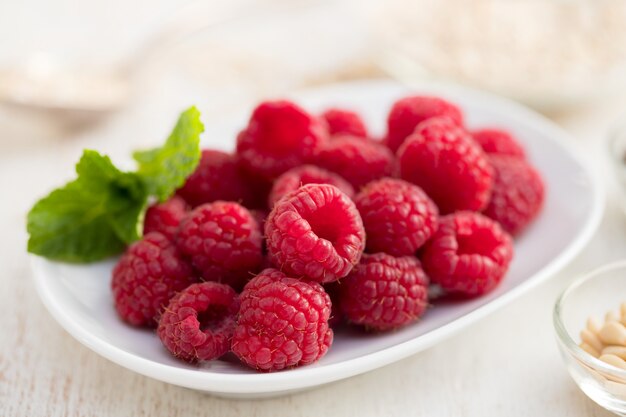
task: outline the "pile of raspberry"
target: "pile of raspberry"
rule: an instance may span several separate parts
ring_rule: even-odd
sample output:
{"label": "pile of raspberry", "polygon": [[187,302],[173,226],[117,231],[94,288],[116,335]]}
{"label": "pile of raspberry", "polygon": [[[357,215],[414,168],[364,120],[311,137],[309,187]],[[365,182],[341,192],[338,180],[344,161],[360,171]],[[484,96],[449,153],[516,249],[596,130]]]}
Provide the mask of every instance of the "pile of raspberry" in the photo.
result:
{"label": "pile of raspberry", "polygon": [[235,153],[204,149],[198,168],[170,200],[150,207],[146,213],[143,238],[129,247],[114,268],[111,287],[118,316],[130,325],[154,328],[166,349],[181,360],[192,362],[213,360],[231,352],[245,365],[266,373],[314,363],[326,354],[333,342],[333,329],[350,324],[371,332],[392,331],[417,322],[430,306],[429,292],[457,299],[477,297],[492,291],[503,280],[513,256],[513,237],[524,232],[540,212],[544,199],[544,183],[513,134],[499,128],[467,129],[461,109],[442,98],[412,95],[394,103],[388,116],[386,136],[381,141],[373,139],[359,113],[334,107],[317,116],[288,101],[265,101],[255,108],[247,124],[238,135]]}

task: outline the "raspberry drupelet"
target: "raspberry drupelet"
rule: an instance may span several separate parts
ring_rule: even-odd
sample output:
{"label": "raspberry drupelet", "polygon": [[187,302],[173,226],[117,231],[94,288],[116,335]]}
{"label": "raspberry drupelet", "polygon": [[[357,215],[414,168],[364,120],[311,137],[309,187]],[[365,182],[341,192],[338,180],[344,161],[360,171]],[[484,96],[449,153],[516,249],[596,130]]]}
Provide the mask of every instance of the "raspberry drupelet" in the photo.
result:
{"label": "raspberry drupelet", "polygon": [[275,205],[264,225],[270,259],[277,268],[295,278],[304,278],[323,283],[335,281],[347,275],[358,262],[365,246],[365,234],[361,218],[353,202],[336,187],[326,184],[310,184],[302,187],[286,196]]}
{"label": "raspberry drupelet", "polygon": [[240,297],[241,305],[232,342],[232,351],[247,365],[260,371],[269,372],[310,364],[318,360],[325,355],[333,340],[333,333],[328,324],[331,311],[331,300],[320,284],[288,277],[280,271],[271,268],[263,271],[246,285]]}
{"label": "raspberry drupelet", "polygon": [[347,277],[336,285],[340,290],[340,307],[346,319],[351,323],[364,326],[370,330],[383,331],[401,327],[417,320],[424,312],[428,304],[428,279],[417,259],[412,256],[394,257],[384,253],[364,254],[360,262]]}
{"label": "raspberry drupelet", "polygon": [[214,282],[204,282],[189,286],[171,299],[160,319],[157,331],[159,337],[164,345],[172,355],[188,362],[217,359],[230,350],[230,345],[236,322],[236,316],[239,309],[239,299],[235,291],[227,285]]}
{"label": "raspberry drupelet", "polygon": [[140,240],[129,246],[114,268],[112,275],[111,286],[116,309],[120,317],[125,321],[136,326],[154,327],[162,309],[175,293],[182,290],[198,280],[192,268],[174,245],[166,236],[157,232],[152,232],[147,234]]}

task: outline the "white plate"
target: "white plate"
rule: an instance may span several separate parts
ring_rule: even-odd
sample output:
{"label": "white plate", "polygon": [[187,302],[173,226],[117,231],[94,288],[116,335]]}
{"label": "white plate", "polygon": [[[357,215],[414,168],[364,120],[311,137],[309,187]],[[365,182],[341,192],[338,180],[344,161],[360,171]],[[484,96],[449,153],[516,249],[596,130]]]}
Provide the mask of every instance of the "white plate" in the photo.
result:
{"label": "white plate", "polygon": [[[38,293],[49,311],[66,330],[82,343],[112,361],[137,372],[162,381],[223,396],[250,397],[270,396],[313,387],[369,371],[401,359],[427,348],[509,302],[514,298],[555,273],[576,255],[592,235],[600,220],[604,203],[603,189],[598,178],[572,149],[568,135],[541,116],[510,101],[474,91],[450,86],[425,86],[416,91],[388,81],[368,81],[333,85],[295,95],[296,100],[311,110],[317,111],[330,105],[343,105],[360,111],[371,124],[375,132],[382,133],[386,114],[393,100],[415,91],[439,95],[459,104],[466,112],[468,126],[496,125],[508,128],[524,143],[532,160],[543,174],[547,184],[547,200],[541,216],[515,244],[516,255],[507,276],[497,289],[485,297],[462,302],[435,303],[420,322],[395,332],[374,335],[348,329],[338,331],[329,353],[315,365],[269,374],[256,373],[241,366],[234,360],[217,361],[196,366],[178,361],[167,353],[153,332],[129,327],[118,319],[113,307],[109,288],[110,274],[114,261],[81,266],[51,262],[34,257],[32,262]],[[232,147],[235,132],[249,114],[243,112],[238,121],[208,128],[207,138],[225,138],[220,147]]]}

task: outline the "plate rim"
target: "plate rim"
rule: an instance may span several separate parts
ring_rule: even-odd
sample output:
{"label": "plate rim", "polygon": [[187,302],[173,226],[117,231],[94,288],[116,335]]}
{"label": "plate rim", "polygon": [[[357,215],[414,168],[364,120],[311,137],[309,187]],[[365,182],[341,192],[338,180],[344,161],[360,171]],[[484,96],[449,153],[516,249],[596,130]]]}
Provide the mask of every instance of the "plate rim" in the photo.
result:
{"label": "plate rim", "polygon": [[159,363],[128,352],[96,336],[84,328],[60,306],[58,301],[50,297],[49,284],[42,269],[48,263],[55,263],[30,254],[30,262],[38,295],[49,312],[64,329],[82,344],[110,361],[143,375],[168,383],[218,394],[244,395],[280,393],[314,387],[358,375],[403,359],[455,334],[469,325],[492,313],[546,280],[563,268],[585,247],[599,226],[604,211],[606,190],[600,175],[588,159],[578,148],[565,146],[572,136],[550,120],[518,103],[487,92],[448,83],[428,82],[421,85],[403,83],[386,79],[370,79],[327,84],[319,87],[302,90],[296,93],[304,94],[308,91],[339,88],[379,85],[406,88],[407,92],[424,89],[478,97],[502,108],[509,109],[548,134],[549,139],[557,143],[585,172],[590,180],[592,193],[590,213],[574,238],[558,255],[534,274],[504,294],[447,324],[404,342],[358,357],[319,367],[312,365],[302,368],[297,372],[284,372],[249,374],[216,374]]}

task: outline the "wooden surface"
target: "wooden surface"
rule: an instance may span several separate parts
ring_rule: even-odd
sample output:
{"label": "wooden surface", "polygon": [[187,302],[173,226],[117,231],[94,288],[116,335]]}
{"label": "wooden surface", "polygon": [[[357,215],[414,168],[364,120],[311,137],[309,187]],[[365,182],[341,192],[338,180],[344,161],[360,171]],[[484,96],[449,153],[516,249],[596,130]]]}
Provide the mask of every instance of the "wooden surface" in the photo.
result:
{"label": "wooden surface", "polygon": [[[268,400],[242,401],[216,398],[143,377],[109,362],[81,345],[57,325],[39,301],[34,290],[26,252],[25,213],[36,198],[71,177],[73,164],[84,147],[97,148],[119,158],[141,145],[154,144],[170,126],[172,115],[189,103],[189,96],[179,84],[169,89],[164,80],[158,94],[135,100],[127,110],[113,117],[104,124],[86,132],[51,131],[51,126],[0,113],[0,326],[0,416],[54,417],[59,416],[273,416],[455,416],[604,416],[611,415],[587,399],[568,376],[558,355],[552,330],[551,313],[555,297],[574,276],[612,260],[623,258],[626,251],[626,218],[615,203],[615,190],[610,188],[608,208],[602,226],[590,245],[566,270],[489,317],[429,350],[376,371],[304,393]],[[610,180],[605,152],[608,127],[626,107],[626,100],[554,117],[576,137],[574,145],[583,148]]]}

